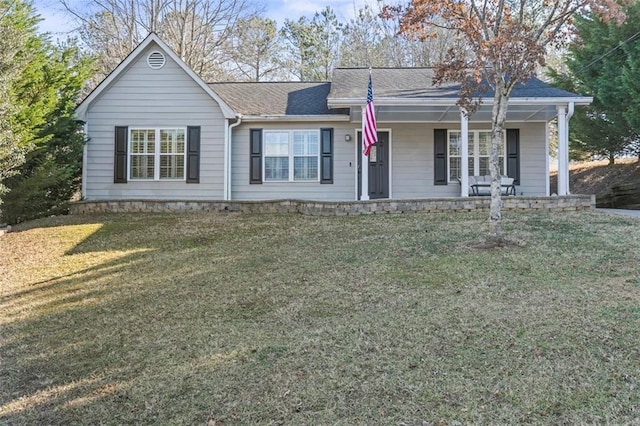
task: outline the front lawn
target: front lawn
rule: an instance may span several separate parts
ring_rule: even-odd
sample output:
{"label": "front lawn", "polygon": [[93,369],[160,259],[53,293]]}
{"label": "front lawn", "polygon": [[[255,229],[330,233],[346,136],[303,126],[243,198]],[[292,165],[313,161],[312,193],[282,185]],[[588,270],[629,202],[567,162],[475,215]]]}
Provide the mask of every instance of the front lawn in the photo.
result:
{"label": "front lawn", "polygon": [[486,231],[487,213],[420,214],[323,218],[275,215],[148,214],[60,217],[27,223],[0,238],[0,423],[9,424],[399,424],[632,423],[640,420],[640,220],[593,212],[525,213],[506,212],[504,227],[509,236],[525,242],[525,246],[483,250],[473,248]]}

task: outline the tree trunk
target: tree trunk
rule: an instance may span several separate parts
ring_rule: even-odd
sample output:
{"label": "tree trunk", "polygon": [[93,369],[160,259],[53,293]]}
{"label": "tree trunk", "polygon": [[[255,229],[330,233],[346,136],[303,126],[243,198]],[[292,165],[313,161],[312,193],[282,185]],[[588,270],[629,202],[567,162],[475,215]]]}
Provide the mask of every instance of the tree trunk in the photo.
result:
{"label": "tree trunk", "polygon": [[610,152],[608,160],[609,160],[608,166],[609,165],[614,165],[615,163],[615,156],[612,152],[611,154]]}
{"label": "tree trunk", "polygon": [[508,98],[508,91],[504,83],[500,80],[496,83],[492,116],[492,140],[489,158],[489,165],[491,177],[490,223],[489,239],[503,239],[501,208],[502,210],[501,187],[501,179],[502,171],[499,164],[499,155],[502,150],[504,145],[503,138],[504,125],[506,118]]}

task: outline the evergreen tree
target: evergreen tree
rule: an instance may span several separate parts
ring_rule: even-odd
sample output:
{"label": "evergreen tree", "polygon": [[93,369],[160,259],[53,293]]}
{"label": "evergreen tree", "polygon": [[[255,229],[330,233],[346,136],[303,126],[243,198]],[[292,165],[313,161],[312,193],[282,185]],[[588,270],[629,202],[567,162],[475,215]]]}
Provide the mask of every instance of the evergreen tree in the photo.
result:
{"label": "evergreen tree", "polygon": [[61,211],[74,193],[79,189],[82,165],[82,150],[84,138],[81,132],[83,124],[74,119],[74,109],[78,96],[88,77],[90,71],[87,59],[81,57],[77,48],[73,44],[69,46],[54,46],[45,35],[37,35],[37,16],[29,2],[10,1],[14,7],[8,15],[15,21],[26,23],[22,28],[23,35],[16,51],[20,66],[6,86],[6,95],[11,108],[6,121],[11,128],[13,144],[19,149],[22,157],[20,163],[14,163],[11,172],[4,175],[3,183],[9,191],[3,198],[2,214],[3,220],[13,223]]}
{"label": "evergreen tree", "polygon": [[608,158],[610,163],[614,163],[616,157],[633,150],[640,132],[640,120],[634,124],[634,109],[640,105],[636,99],[640,93],[640,89],[634,93],[629,86],[638,84],[631,81],[625,87],[625,77],[630,75],[630,64],[640,60],[640,50],[633,50],[634,46],[628,42],[638,30],[637,23],[640,18],[640,3],[635,3],[625,8],[627,18],[624,24],[620,25],[593,14],[585,17],[577,17],[575,22],[579,38],[571,44],[565,61],[570,75],[560,75],[554,72],[552,76],[556,83],[566,89],[594,97],[593,104],[576,112],[571,124],[571,147],[573,151],[587,156]]}
{"label": "evergreen tree", "polygon": [[30,6],[24,2],[8,0],[0,0],[0,198],[7,190],[4,181],[16,173],[16,169],[24,162],[25,155],[30,146],[30,137],[20,122],[29,119],[16,103],[16,97],[13,88],[16,83],[33,59],[32,48],[40,42],[35,35],[37,21],[33,14]]}
{"label": "evergreen tree", "polygon": [[337,18],[331,7],[327,7],[320,12],[315,14],[312,20],[302,17],[297,21],[286,20],[281,33],[288,44],[288,60],[286,65],[297,79],[304,81],[329,81],[333,70],[339,62],[342,25]]}
{"label": "evergreen tree", "polygon": [[640,18],[640,4],[636,3],[630,9],[629,13],[632,13],[636,24],[635,28],[639,30],[626,39],[622,47],[626,56],[626,65],[622,72],[622,77],[623,89],[627,97],[627,107],[624,113],[625,118],[630,126],[634,129],[636,135],[636,139],[628,148],[629,151],[634,153],[640,157],[640,139],[637,135],[640,135],[640,30],[637,25],[637,23]]}

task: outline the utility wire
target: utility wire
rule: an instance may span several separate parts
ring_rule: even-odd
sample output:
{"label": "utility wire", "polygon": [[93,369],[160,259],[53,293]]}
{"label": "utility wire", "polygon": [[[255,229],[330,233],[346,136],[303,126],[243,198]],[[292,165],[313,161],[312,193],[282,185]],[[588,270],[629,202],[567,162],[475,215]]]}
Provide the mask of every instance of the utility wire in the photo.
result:
{"label": "utility wire", "polygon": [[606,57],[610,55],[622,47],[626,44],[640,37],[640,31],[639,31],[633,35],[626,40],[614,47],[604,53],[591,61],[576,71],[577,75],[593,65],[597,62]]}

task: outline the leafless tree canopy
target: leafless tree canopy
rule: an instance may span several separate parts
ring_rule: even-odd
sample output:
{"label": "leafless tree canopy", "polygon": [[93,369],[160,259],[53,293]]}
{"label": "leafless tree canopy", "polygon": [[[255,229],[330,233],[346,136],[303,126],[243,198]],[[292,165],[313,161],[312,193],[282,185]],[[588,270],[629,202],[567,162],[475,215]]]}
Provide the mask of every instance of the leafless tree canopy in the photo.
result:
{"label": "leafless tree canopy", "polygon": [[95,77],[99,79],[109,72],[151,32],[157,33],[191,67],[204,78],[208,80],[219,80],[228,78],[222,63],[222,47],[236,28],[238,20],[253,15],[261,10],[256,4],[245,0],[92,0],[85,3],[82,7],[76,6],[67,0],[60,0],[65,8],[79,21],[81,38],[91,53],[96,54],[101,75]]}
{"label": "leafless tree canopy", "polygon": [[311,19],[304,17],[286,19],[278,28],[278,23],[264,16],[261,4],[247,0],[90,0],[81,4],[72,0],[60,0],[68,12],[77,21],[80,38],[89,53],[95,57],[97,72],[90,84],[89,89],[97,84],[112,70],[151,32],[157,33],[192,68],[207,81],[242,80],[262,81],[269,80],[329,80],[335,66],[431,66],[444,58],[449,49],[464,51],[462,38],[443,26],[436,30],[440,36],[421,40],[396,37],[400,29],[398,22],[381,19],[381,9],[368,6],[354,11],[354,17],[342,23],[331,8],[327,7],[317,12]]}
{"label": "leafless tree canopy", "polygon": [[279,57],[282,43],[281,36],[278,31],[276,22],[268,18],[255,16],[239,21],[235,31],[227,41],[225,49],[230,70],[241,80],[256,81],[264,81],[276,77],[284,77],[281,71],[282,65]]}

